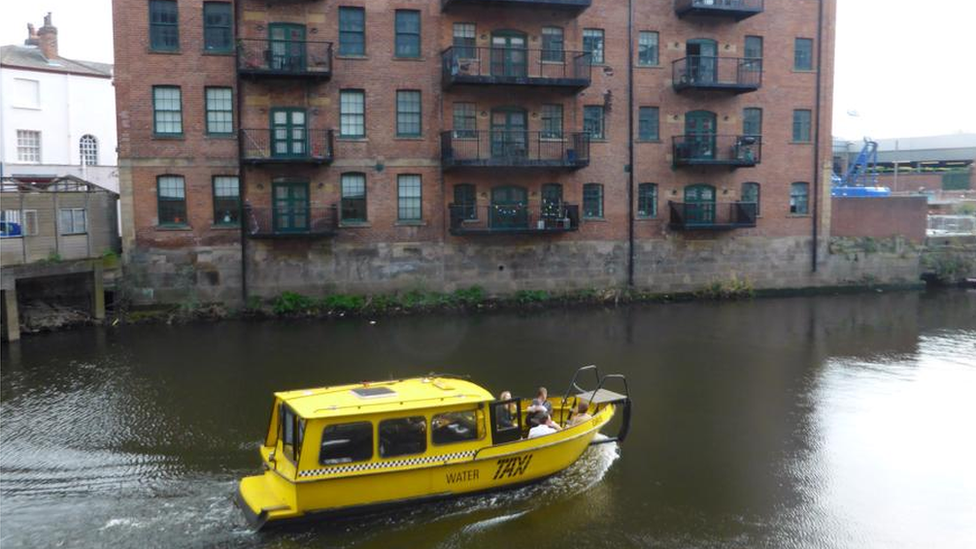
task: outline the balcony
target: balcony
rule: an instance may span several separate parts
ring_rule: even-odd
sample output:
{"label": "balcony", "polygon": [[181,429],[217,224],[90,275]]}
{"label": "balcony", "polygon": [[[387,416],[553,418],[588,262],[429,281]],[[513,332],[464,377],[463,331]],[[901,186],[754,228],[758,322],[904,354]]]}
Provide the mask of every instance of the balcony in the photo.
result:
{"label": "balcony", "polygon": [[303,128],[286,127],[278,129],[241,129],[240,136],[241,163],[255,165],[265,164],[328,164],[333,161],[334,151],[333,130],[312,130]]}
{"label": "balcony", "polygon": [[555,136],[547,132],[509,131],[496,130],[486,131],[446,131],[441,134],[441,159],[443,168],[474,167],[519,168],[554,168],[577,169],[589,165],[589,135],[585,133],[571,133]]}
{"label": "balcony", "polygon": [[501,205],[497,204],[482,206],[449,204],[450,233],[457,236],[477,236],[505,234],[530,235],[553,234],[577,231],[579,227],[579,206],[561,203],[544,205],[535,210],[524,204]]}
{"label": "balcony", "polygon": [[748,136],[742,135],[728,136],[704,134],[673,136],[673,166],[710,166],[751,167],[761,163],[761,136]]}
{"label": "balcony", "polygon": [[727,203],[705,202],[669,202],[670,218],[669,227],[673,230],[727,230],[756,227],[757,209],[757,204],[753,202],[735,202]]}
{"label": "balcony", "polygon": [[326,238],[334,236],[337,232],[338,220],[337,210],[336,206],[316,207],[297,205],[293,203],[276,207],[255,207],[245,206],[245,211],[248,237],[255,239],[303,239]]}
{"label": "balcony", "polygon": [[455,85],[492,85],[548,87],[574,92],[590,86],[591,80],[591,53],[559,50],[535,50],[516,48],[490,47],[472,47],[449,47],[442,54],[442,87],[447,89]]}
{"label": "balcony", "polygon": [[763,12],[764,8],[764,0],[674,0],[675,14],[680,18],[687,16],[706,16],[730,18],[739,21]]}
{"label": "balcony", "polygon": [[762,59],[706,56],[689,56],[673,62],[672,67],[673,86],[676,92],[688,90],[731,92],[737,94],[755,91],[761,87],[762,79]]}
{"label": "balcony", "polygon": [[244,78],[259,78],[263,77],[326,80],[330,79],[332,74],[332,43],[297,40],[242,39],[238,41],[237,62],[238,73]]}
{"label": "balcony", "polygon": [[447,10],[454,7],[474,6],[491,7],[520,7],[533,8],[556,9],[581,12],[591,5],[591,0],[441,0],[442,10]]}

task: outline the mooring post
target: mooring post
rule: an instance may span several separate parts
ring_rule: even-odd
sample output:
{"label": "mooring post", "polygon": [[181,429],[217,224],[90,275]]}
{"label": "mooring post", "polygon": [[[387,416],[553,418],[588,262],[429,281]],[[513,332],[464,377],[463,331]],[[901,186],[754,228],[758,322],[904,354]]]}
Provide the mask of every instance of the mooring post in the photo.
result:
{"label": "mooring post", "polygon": [[2,290],[3,298],[3,317],[5,322],[4,327],[4,335],[7,341],[16,341],[20,339],[19,318],[16,289]]}
{"label": "mooring post", "polygon": [[103,320],[105,317],[105,306],[103,274],[103,265],[101,260],[92,260],[92,309],[91,313],[93,318],[97,320]]}

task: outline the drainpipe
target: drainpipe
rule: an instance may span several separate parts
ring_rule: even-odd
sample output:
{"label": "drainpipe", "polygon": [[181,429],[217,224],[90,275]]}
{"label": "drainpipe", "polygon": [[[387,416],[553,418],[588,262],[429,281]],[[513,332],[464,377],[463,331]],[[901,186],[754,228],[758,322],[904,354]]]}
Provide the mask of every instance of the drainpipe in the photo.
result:
{"label": "drainpipe", "polygon": [[818,268],[818,248],[820,215],[819,211],[820,191],[820,144],[821,110],[821,89],[823,46],[823,18],[824,4],[823,0],[818,0],[817,40],[818,44],[816,72],[815,113],[816,111],[813,163],[813,199],[812,234],[812,259],[811,272],[817,273]]}
{"label": "drainpipe", "polygon": [[[247,231],[248,227],[247,218],[248,211],[245,207],[246,201],[245,169],[242,161],[243,157],[243,145],[241,137],[243,106],[242,80],[237,66],[239,51],[235,40],[234,70],[236,77],[236,107],[238,154],[239,208],[240,238],[241,295],[243,306],[247,306],[248,295],[247,278]],[[238,0],[234,3],[235,19],[235,39],[237,34],[237,29],[242,21],[243,0]]]}
{"label": "drainpipe", "polygon": [[633,0],[628,0],[628,24],[627,28],[628,46],[628,55],[627,59],[628,71],[628,175],[627,197],[628,203],[627,209],[628,217],[628,275],[627,282],[629,288],[634,286],[635,239],[634,234],[635,230],[634,205],[634,174],[635,170],[634,131],[634,99],[633,18]]}

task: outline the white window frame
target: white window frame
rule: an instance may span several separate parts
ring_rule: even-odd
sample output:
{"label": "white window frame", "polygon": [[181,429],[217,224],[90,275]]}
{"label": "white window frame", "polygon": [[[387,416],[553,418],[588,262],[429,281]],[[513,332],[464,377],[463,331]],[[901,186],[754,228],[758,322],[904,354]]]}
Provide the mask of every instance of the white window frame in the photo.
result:
{"label": "white window frame", "polygon": [[42,131],[18,129],[16,130],[17,142],[17,154],[18,162],[40,164],[42,160]]}
{"label": "white window frame", "polygon": [[[64,236],[87,234],[88,225],[87,224],[87,210],[84,208],[61,208],[59,211],[59,235]],[[70,215],[70,228],[67,228],[64,217],[66,213]],[[81,231],[77,228],[79,216],[81,220]]]}

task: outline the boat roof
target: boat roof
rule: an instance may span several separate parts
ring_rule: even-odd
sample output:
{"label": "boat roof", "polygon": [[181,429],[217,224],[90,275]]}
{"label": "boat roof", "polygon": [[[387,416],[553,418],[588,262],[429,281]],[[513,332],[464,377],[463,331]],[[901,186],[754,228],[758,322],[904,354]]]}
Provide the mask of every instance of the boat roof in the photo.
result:
{"label": "boat roof", "polygon": [[463,379],[433,376],[398,380],[371,382],[279,392],[274,395],[290,406],[298,415],[307,419],[331,418],[367,414],[393,413],[462,404],[472,404],[494,400],[491,393],[478,385]]}

